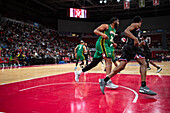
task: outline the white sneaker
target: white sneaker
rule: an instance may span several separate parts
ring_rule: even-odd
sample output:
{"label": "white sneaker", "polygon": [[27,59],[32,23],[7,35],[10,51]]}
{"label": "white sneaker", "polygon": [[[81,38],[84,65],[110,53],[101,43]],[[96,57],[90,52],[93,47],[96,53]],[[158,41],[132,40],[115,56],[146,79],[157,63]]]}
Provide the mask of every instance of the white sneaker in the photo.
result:
{"label": "white sneaker", "polygon": [[78,82],[79,82],[79,78],[80,76],[79,71],[75,71],[75,81]]}
{"label": "white sneaker", "polygon": [[116,89],[120,86],[113,84],[111,80],[109,80],[106,85],[105,87],[113,89]]}

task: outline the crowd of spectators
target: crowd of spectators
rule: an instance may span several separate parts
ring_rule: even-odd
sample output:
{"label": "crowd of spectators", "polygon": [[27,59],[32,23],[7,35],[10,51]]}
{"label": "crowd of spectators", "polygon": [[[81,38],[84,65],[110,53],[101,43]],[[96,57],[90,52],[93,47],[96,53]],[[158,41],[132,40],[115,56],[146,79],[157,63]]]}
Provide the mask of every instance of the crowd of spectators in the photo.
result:
{"label": "crowd of spectators", "polygon": [[69,59],[74,59],[73,51],[75,46],[77,45],[77,43],[67,42],[69,41],[65,40],[58,36],[58,33],[54,30],[42,30],[42,29],[29,24],[24,23],[24,24],[13,21],[5,20],[7,21],[1,21],[0,26],[0,56],[5,58],[9,58],[10,60],[14,60],[18,59],[20,61],[25,65],[35,64],[38,58],[42,63],[47,63],[51,60],[52,62],[57,63],[66,57],[69,57]]}

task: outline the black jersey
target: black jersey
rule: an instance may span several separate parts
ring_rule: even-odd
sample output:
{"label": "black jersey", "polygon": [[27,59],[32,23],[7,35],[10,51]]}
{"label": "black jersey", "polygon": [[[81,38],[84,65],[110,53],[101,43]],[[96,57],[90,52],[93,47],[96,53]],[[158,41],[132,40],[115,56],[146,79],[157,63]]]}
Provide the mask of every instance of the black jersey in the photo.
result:
{"label": "black jersey", "polygon": [[83,54],[87,55],[91,54],[89,52],[89,48],[90,47],[86,46],[85,45],[87,52]]}
{"label": "black jersey", "polygon": [[144,40],[145,44],[144,42],[144,46],[143,44],[142,46],[144,50],[144,52],[150,52],[149,45],[147,41],[148,40]]}
{"label": "black jersey", "polygon": [[[138,39],[139,43],[140,41],[140,39],[139,41],[141,33],[140,32],[140,28],[135,28],[135,29],[130,32]],[[127,40],[128,38],[127,43],[127,44],[132,45],[134,45],[134,40],[128,37]]]}

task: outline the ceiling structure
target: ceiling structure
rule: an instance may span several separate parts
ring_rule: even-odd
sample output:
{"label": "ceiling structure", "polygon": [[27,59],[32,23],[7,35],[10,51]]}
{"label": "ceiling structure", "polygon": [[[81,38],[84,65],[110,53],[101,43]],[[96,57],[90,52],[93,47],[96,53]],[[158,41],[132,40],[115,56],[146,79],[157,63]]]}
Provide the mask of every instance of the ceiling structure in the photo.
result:
{"label": "ceiling structure", "polygon": [[103,4],[105,3],[100,4],[99,1],[101,0],[1,0],[1,2],[0,9],[4,9],[2,10],[4,11],[8,10],[9,12],[11,11],[14,13],[21,13],[26,15],[42,17],[53,18],[69,19],[68,15],[69,13],[69,8],[80,8],[87,9],[89,18],[85,20],[94,21],[103,21],[107,19],[107,20],[114,16],[118,17],[120,19],[128,19],[134,17],[135,15],[139,15],[143,17],[150,17],[159,16],[170,15],[170,0],[159,0],[161,4],[157,6],[153,6],[153,0],[145,0],[145,7],[143,8],[139,8],[139,0],[130,0],[130,9],[128,9],[124,10],[124,0],[120,0],[120,2],[117,2],[117,0],[107,0],[107,3]]}

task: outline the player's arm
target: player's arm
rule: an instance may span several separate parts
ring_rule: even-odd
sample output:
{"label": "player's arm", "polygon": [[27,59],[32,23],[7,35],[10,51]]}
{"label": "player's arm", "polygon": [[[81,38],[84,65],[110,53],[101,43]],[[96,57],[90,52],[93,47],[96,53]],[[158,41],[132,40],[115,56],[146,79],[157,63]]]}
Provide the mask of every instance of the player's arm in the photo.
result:
{"label": "player's arm", "polygon": [[103,31],[108,29],[109,28],[108,24],[103,24],[101,25],[94,30],[94,33],[97,35],[103,36],[104,39],[107,39],[109,37],[107,35],[102,32]]}
{"label": "player's arm", "polygon": [[126,35],[127,36],[132,39],[134,40],[134,45],[136,46],[140,45],[139,44],[137,37],[136,37],[130,32],[136,28],[138,28],[139,24],[137,23],[132,23],[131,25],[126,28],[124,32]]}
{"label": "player's arm", "polygon": [[74,50],[75,55],[77,51],[76,51],[78,46],[78,44]]}
{"label": "player's arm", "polygon": [[90,57],[91,55],[91,54],[90,50],[88,50],[89,54]]}

